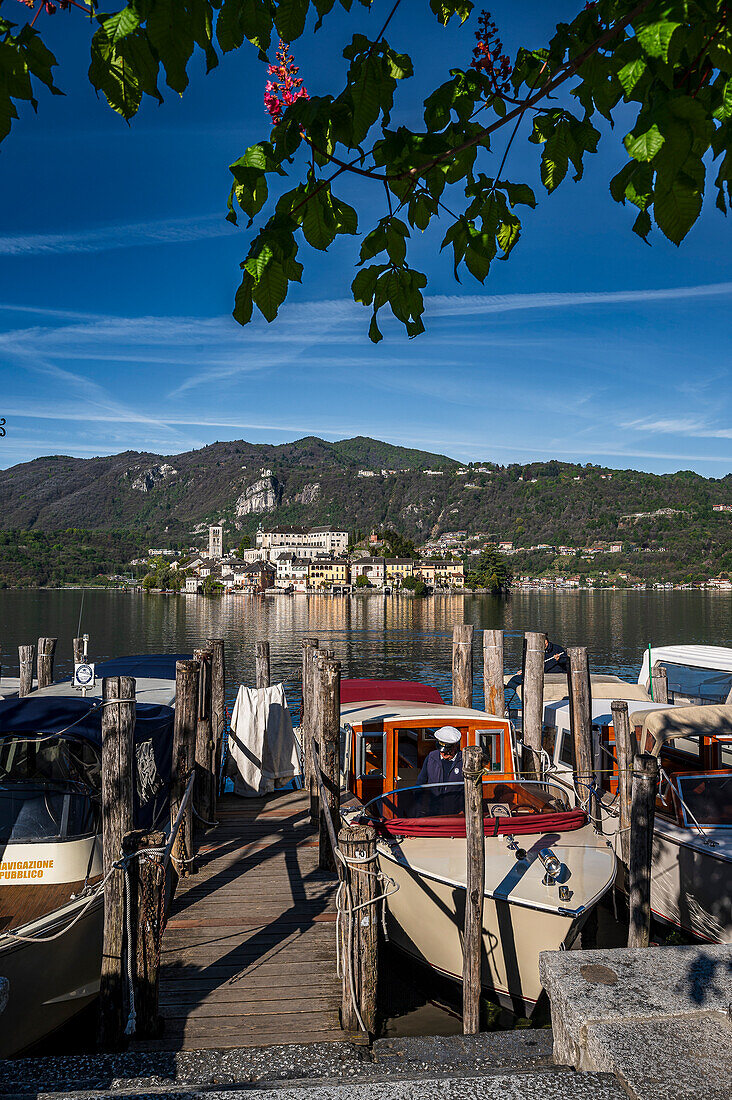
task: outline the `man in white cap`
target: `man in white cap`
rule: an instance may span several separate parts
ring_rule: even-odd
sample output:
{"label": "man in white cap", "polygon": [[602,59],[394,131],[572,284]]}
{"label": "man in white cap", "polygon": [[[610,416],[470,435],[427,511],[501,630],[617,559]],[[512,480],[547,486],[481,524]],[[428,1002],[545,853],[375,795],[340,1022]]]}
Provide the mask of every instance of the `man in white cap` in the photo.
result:
{"label": "man in white cap", "polygon": [[[417,780],[418,785],[429,784],[463,783],[463,776],[462,753],[460,749],[461,736],[459,730],[452,726],[444,726],[436,731],[435,736],[439,747],[429,753],[423,764]],[[445,791],[437,789],[434,794],[441,794]]]}

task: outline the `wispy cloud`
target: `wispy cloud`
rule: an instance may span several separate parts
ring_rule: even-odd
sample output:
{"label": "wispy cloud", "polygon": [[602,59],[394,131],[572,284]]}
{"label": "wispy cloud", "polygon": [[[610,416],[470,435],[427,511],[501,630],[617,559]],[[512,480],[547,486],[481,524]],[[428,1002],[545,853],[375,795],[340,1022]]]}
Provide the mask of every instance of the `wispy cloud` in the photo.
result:
{"label": "wispy cloud", "polygon": [[154,244],[171,244],[186,243],[232,235],[234,229],[220,213],[194,218],[168,219],[101,227],[54,234],[15,235],[0,237],[0,255],[11,256],[27,256],[89,253]]}
{"label": "wispy cloud", "polygon": [[596,305],[606,306],[674,301],[732,295],[732,282],[654,289],[632,289],[616,291],[576,292],[542,292],[529,294],[432,296],[428,299],[430,311],[439,316],[462,316],[472,314],[502,313],[523,310],[549,309],[553,310]]}
{"label": "wispy cloud", "polygon": [[650,417],[628,421],[620,426],[624,428],[651,434],[681,435],[685,437],[719,439],[732,439],[732,428],[724,428],[697,418],[654,418]]}

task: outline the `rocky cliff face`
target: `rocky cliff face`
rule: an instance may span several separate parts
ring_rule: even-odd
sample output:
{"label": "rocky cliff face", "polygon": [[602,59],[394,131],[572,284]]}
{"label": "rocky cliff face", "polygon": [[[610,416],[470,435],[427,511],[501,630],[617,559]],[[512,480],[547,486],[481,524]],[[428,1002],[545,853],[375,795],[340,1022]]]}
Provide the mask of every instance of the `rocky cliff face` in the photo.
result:
{"label": "rocky cliff face", "polygon": [[319,482],[305,484],[300,492],[296,493],[293,498],[293,502],[305,505],[310,505],[314,503],[320,498],[321,492],[321,487]]}
{"label": "rocky cliff face", "polygon": [[274,475],[261,477],[244,489],[235,504],[235,514],[237,525],[239,527],[239,520],[248,515],[255,514],[261,514],[274,511],[277,507],[282,497],[283,487]]}
{"label": "rocky cliff face", "polygon": [[171,465],[164,463],[147,468],[139,472],[134,469],[128,471],[126,476],[131,479],[131,488],[141,492],[147,493],[161,483],[176,475],[178,471]]}

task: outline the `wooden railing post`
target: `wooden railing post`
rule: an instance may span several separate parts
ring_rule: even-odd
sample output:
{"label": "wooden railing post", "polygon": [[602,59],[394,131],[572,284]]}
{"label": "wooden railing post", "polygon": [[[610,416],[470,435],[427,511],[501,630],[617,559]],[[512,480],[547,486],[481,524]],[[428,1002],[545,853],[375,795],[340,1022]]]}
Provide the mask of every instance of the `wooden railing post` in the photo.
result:
{"label": "wooden railing post", "polygon": [[544,682],[545,634],[537,632],[526,632],[524,639],[522,705],[522,737],[525,748],[522,754],[522,769],[528,778],[538,779],[541,775],[541,758],[544,700]]}
{"label": "wooden railing post", "polygon": [[[154,1038],[162,1032],[162,1021],[159,1015],[159,962],[165,915],[165,870],[160,856],[149,854],[132,859],[129,864],[131,907],[131,920],[134,937],[133,983],[135,1011],[135,1034],[137,1038]],[[166,841],[165,833],[158,831],[133,830],[123,837],[123,853],[128,857],[152,848],[163,849]]]}
{"label": "wooden railing post", "polygon": [[211,669],[211,715],[214,763],[213,806],[214,817],[221,779],[221,773],[224,731],[225,731],[225,651],[224,638],[208,638],[206,644],[212,654]]}
{"label": "wooden railing post", "polygon": [[631,807],[632,795],[632,774],[633,758],[637,751],[635,734],[630,725],[628,706],[626,700],[616,700],[611,703],[618,774],[620,847],[619,856],[627,874],[629,867]]}
{"label": "wooden railing post", "polygon": [[348,887],[346,898],[350,910],[341,928],[342,990],[341,1025],[345,1031],[360,1030],[360,1025],[354,1004],[354,996],[365,1030],[371,1033],[375,1030],[379,959],[378,904],[374,900],[382,889],[374,872],[378,870],[376,855],[376,833],[371,825],[344,825],[338,835],[338,845],[346,860],[345,880]]}
{"label": "wooden railing post", "polygon": [[303,788],[309,792],[310,808],[310,823],[313,828],[318,828],[317,785],[312,771],[308,746],[313,737],[313,706],[315,667],[319,642],[318,638],[305,638],[302,644],[302,701],[300,725],[303,775]]}
{"label": "wooden railing post", "polygon": [[668,677],[666,668],[659,663],[655,663],[652,668],[651,678],[652,682],[652,697],[655,703],[667,704],[669,702],[668,691]]}
{"label": "wooden railing post", "polygon": [[213,739],[211,706],[212,696],[212,651],[208,649],[195,649],[193,657],[200,664],[198,715],[197,723],[195,755],[196,775],[196,796],[194,804],[201,819],[199,823],[202,829],[206,829],[208,822],[212,822],[214,799],[215,775],[215,759]]}
{"label": "wooden railing post", "polygon": [[[170,816],[171,826],[176,820],[190,776],[194,768],[198,717],[200,667],[197,660],[176,662],[176,697],[174,723],[171,774]],[[192,803],[189,799],[172,851],[173,864],[179,875],[183,877],[193,873],[193,827]]]}
{"label": "wooden railing post", "polygon": [[473,635],[474,629],[472,624],[456,624],[453,628],[452,673],[452,701],[454,706],[472,708],[473,681]]}
{"label": "wooden railing post", "polygon": [[463,749],[463,768],[465,795],[466,844],[467,871],[463,941],[463,1034],[478,1034],[480,1028],[480,1004],[483,937],[483,919],[485,876],[485,850],[482,781],[484,762],[481,747],[469,746]]}
{"label": "wooden railing post", "polygon": [[325,817],[329,814],[336,832],[339,828],[340,807],[340,662],[330,658],[320,658],[317,663],[318,675],[317,679],[318,699],[316,711],[319,724],[317,730],[318,757],[327,803],[320,806],[319,821],[319,869],[335,871],[335,858],[331,849]]}
{"label": "wooden railing post", "polygon": [[572,647],[567,650],[570,664],[570,721],[574,752],[574,780],[579,803],[586,803],[591,821],[596,831],[600,832],[600,816],[597,798],[592,793],[595,774],[592,734],[592,711],[590,677],[587,652],[586,647]]}
{"label": "wooden railing post", "polygon": [[258,689],[267,688],[270,686],[270,645],[269,641],[256,641],[255,675],[255,684]]}
{"label": "wooden railing post", "polygon": [[504,665],[504,630],[483,630],[484,686],[485,712],[503,718],[505,714]]}
{"label": "wooden railing post", "polygon": [[55,651],[57,642],[57,638],[52,638],[40,637],[38,641],[37,664],[37,685],[39,689],[51,686],[53,682],[53,672]]}
{"label": "wooden railing post", "polygon": [[[122,854],[122,839],[133,827],[135,681],[131,676],[104,678],[102,686],[102,711],[101,804],[103,847],[103,870],[105,877]],[[100,1045],[105,1048],[118,1046],[122,1040],[126,1023],[125,934],[124,874],[119,870],[111,876],[104,889],[104,933],[100,989],[98,1037]],[[128,949],[132,929],[127,929]]]}
{"label": "wooden railing post", "polygon": [[32,691],[33,685],[33,669],[35,657],[35,645],[21,645],[19,648],[19,690],[18,694],[20,698],[27,696]]}
{"label": "wooden railing post", "polygon": [[646,753],[635,755],[633,759],[631,819],[629,865],[629,924],[628,947],[648,947],[650,940],[651,914],[651,871],[655,807],[659,774],[659,763],[655,756]]}

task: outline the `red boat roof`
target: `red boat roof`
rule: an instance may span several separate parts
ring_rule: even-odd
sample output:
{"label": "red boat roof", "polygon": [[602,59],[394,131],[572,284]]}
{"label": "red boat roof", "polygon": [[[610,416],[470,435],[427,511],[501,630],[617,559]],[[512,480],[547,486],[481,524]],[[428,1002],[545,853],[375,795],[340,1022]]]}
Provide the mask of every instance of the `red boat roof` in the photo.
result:
{"label": "red boat roof", "polygon": [[405,701],[438,704],[444,704],[444,700],[436,688],[417,682],[392,680],[344,679],[341,683],[341,704],[350,704],[363,702],[387,700],[392,701]]}

